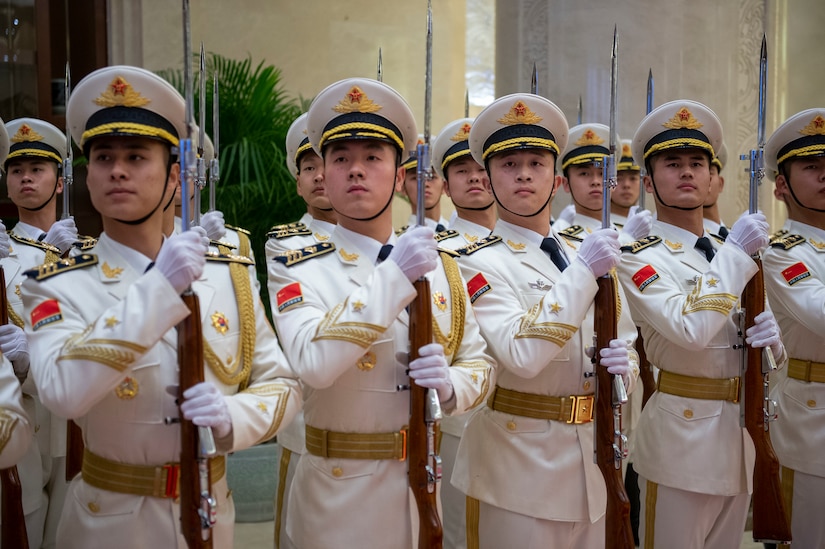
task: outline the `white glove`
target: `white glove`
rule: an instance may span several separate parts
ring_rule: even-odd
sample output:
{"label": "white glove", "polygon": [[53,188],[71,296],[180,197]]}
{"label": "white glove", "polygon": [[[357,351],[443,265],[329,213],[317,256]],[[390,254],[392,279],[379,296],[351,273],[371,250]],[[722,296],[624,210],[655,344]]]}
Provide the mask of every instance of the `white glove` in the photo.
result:
{"label": "white glove", "polygon": [[73,243],[77,241],[78,231],[72,216],[67,218],[57,221],[51,226],[44,239],[45,242],[59,248],[62,253],[67,251],[72,247]]}
{"label": "white glove", "polygon": [[211,427],[216,438],[224,438],[232,432],[232,421],[224,396],[212,382],[202,382],[189,388],[183,393],[184,401],[181,405],[181,411],[185,419],[193,422],[196,426]]}
{"label": "white glove", "polygon": [[622,230],[635,241],[648,236],[652,227],[653,221],[652,213],[647,210],[642,210],[637,213],[633,212],[633,209],[638,207],[634,206],[631,210],[631,212]]}
{"label": "white glove", "polygon": [[419,357],[409,363],[409,376],[421,387],[436,389],[441,403],[445,403],[453,397],[454,391],[448,364],[441,344],[434,343],[419,347]]}
{"label": "white glove", "polygon": [[746,343],[755,348],[771,347],[770,348],[775,360],[779,360],[783,354],[784,348],[781,338],[781,333],[773,313],[769,311],[764,311],[756,316],[754,325],[747,329],[746,334]]}
{"label": "white glove", "polygon": [[434,232],[431,228],[424,226],[416,226],[399,237],[397,242],[387,259],[394,261],[412,283],[436,268],[438,259],[437,244],[434,238]]}
{"label": "white glove", "polygon": [[0,351],[12,364],[16,376],[22,381],[26,378],[29,368],[29,348],[26,334],[22,329],[12,324],[0,325]]}
{"label": "white glove", "polygon": [[10,244],[10,238],[6,230],[6,228],[1,221],[0,224],[0,259],[4,258],[9,257],[11,245]]}
{"label": "white glove", "polygon": [[621,339],[614,339],[609,342],[609,347],[600,349],[600,365],[607,367],[608,372],[614,375],[621,375],[625,388],[629,387],[631,371],[630,365],[629,354],[626,341]]}
{"label": "white glove", "polygon": [[575,205],[571,203],[566,206],[559,214],[559,220],[569,225],[573,224],[576,214]]}
{"label": "white glove", "polygon": [[578,254],[577,259],[582,261],[588,267],[595,277],[600,277],[606,274],[620,262],[620,247],[618,237],[618,232],[609,228],[607,229],[599,229],[588,235],[584,239]]}
{"label": "white glove", "polygon": [[222,211],[214,210],[202,214],[200,220],[200,225],[206,232],[206,234],[210,240],[220,240],[225,236],[226,232],[224,217]]}
{"label": "white glove", "polygon": [[155,262],[156,267],[169,281],[177,292],[181,293],[200,277],[204,269],[205,263],[205,254],[208,249],[208,239],[205,235],[205,231],[200,227],[193,227],[192,229],[179,234],[173,235],[164,242]]}
{"label": "white glove", "polygon": [[754,255],[761,249],[766,247],[769,243],[769,237],[768,232],[769,226],[765,216],[760,212],[753,214],[745,212],[735,223],[730,231],[726,241],[738,247],[744,251],[749,255]]}

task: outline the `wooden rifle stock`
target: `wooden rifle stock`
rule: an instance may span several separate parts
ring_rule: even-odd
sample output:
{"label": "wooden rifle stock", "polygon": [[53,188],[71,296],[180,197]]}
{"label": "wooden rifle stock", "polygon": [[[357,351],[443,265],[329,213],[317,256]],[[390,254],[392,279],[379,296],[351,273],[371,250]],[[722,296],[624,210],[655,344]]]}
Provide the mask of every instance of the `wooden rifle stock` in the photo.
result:
{"label": "wooden rifle stock", "polygon": [[[179,485],[181,526],[183,535],[190,549],[212,549],[211,531],[205,526],[203,513],[207,512],[203,504],[203,497],[210,497],[211,482],[208,460],[202,458],[201,443],[198,428],[190,421],[185,419],[180,412],[181,442]],[[203,338],[199,303],[197,295],[188,289],[181,297],[189,308],[191,314],[178,324],[179,391],[178,398],[179,403],[183,403],[183,392],[194,385],[204,381],[203,360]],[[205,473],[207,493],[203,494],[203,477]],[[206,520],[211,520],[211,516],[207,516]]]}
{"label": "wooden rifle stock", "polygon": [[639,377],[642,383],[642,388],[643,392],[642,399],[642,407],[643,409],[647,402],[656,390],[656,381],[653,374],[652,367],[647,359],[646,353],[644,347],[644,342],[640,328],[637,328],[637,338],[635,346],[639,359],[639,366],[640,370]]}
{"label": "wooden rifle stock", "polygon": [[[768,403],[768,383],[766,373],[763,369],[763,352],[770,353],[770,348],[753,348],[747,345],[744,378],[744,412],[745,426],[754,443],[756,456],[753,477],[753,537],[755,541],[776,542],[789,542],[791,538],[790,522],[784,504],[779,476],[780,464],[772,446],[765,407]],[[761,259],[754,257],[759,269],[748,283],[742,297],[742,305],[744,309],[744,326],[749,328],[755,324],[754,320],[764,309],[765,292]]]}
{"label": "wooden rifle stock", "polygon": [[[0,485],[2,489],[2,499],[0,503],[0,518],[2,522],[2,533],[0,533],[0,544],[4,548],[12,548],[29,549],[24,513],[22,505],[22,489],[17,468],[13,466],[9,468],[0,469]],[[4,271],[1,265],[0,268],[0,302],[0,324],[4,325],[9,323],[8,306]]]}
{"label": "wooden rifle stock", "polygon": [[603,348],[609,347],[610,341],[617,338],[617,326],[616,281],[610,275],[597,278],[598,288],[595,303],[594,327],[596,336],[595,351],[596,398],[595,407],[595,449],[596,461],[605,481],[607,492],[606,529],[605,545],[606,549],[633,549],[635,545],[630,520],[630,501],[625,489],[621,464],[624,453],[624,443],[621,428],[621,404],[617,403],[614,394],[614,378],[601,363],[599,352]]}
{"label": "wooden rifle stock", "polygon": [[[410,383],[410,421],[407,438],[407,451],[409,484],[417,505],[419,520],[418,549],[438,549],[442,548],[443,530],[437,507],[437,492],[436,487],[441,475],[440,460],[435,454],[436,431],[434,423],[428,416],[428,389],[418,386],[411,378]],[[431,295],[429,281],[423,277],[414,283],[417,295],[409,307],[410,361],[418,358],[418,348],[433,342],[432,316],[430,300]]]}

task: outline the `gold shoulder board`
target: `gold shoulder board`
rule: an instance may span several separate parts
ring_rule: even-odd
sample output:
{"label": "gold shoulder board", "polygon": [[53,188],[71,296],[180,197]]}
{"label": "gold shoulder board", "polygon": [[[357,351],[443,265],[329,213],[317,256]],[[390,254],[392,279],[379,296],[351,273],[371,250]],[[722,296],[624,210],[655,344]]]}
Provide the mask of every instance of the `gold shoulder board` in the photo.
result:
{"label": "gold shoulder board", "polygon": [[48,252],[53,252],[59,256],[62,255],[60,249],[48,243],[28,238],[18,235],[12,231],[8,231],[10,238],[15,241],[22,244],[38,248]]}
{"label": "gold shoulder board", "polygon": [[73,243],[73,247],[82,251],[87,251],[93,248],[97,243],[97,239],[91,236],[87,236],[79,235],[78,240]]}
{"label": "gold shoulder board", "polygon": [[657,244],[662,242],[662,238],[657,236],[647,236],[628,245],[620,247],[623,252],[629,252],[634,254],[646,248]]}
{"label": "gold shoulder board", "polygon": [[582,227],[578,225],[573,225],[557,233],[561,236],[566,238],[570,240],[579,241],[579,242],[583,241],[583,237],[576,236],[585,231]]}
{"label": "gold shoulder board", "polygon": [[468,245],[465,247],[457,249],[456,252],[461,255],[470,255],[481,249],[502,241],[502,237],[495,235],[490,235],[486,237]]}
{"label": "gold shoulder board", "polygon": [[438,248],[439,253],[452,257],[459,257],[460,255],[459,253],[453,250],[444,248]]}
{"label": "gold shoulder board", "polygon": [[770,246],[777,248],[781,248],[787,250],[793,247],[806,241],[805,237],[798,235],[794,234],[790,234],[771,241]]}
{"label": "gold shoulder board", "polygon": [[454,237],[458,235],[458,231],[451,229],[446,230],[442,231],[435,234],[435,240],[438,242]]}
{"label": "gold shoulder board", "polygon": [[295,226],[283,226],[275,227],[267,233],[267,239],[283,239],[295,236],[308,236],[313,233],[301,223],[289,224]]}
{"label": "gold shoulder board", "polygon": [[295,250],[289,250],[275,256],[274,260],[283,263],[287,268],[303,261],[322,256],[335,250],[335,245],[332,243],[325,242]]}
{"label": "gold shoulder board", "polygon": [[249,230],[240,227],[232,226],[234,225],[225,224],[226,229],[230,229],[240,233],[246,234],[247,236],[251,236],[251,234]]}
{"label": "gold shoulder board", "polygon": [[98,259],[97,255],[85,253],[55,262],[45,263],[32,269],[25,271],[25,275],[30,278],[40,281],[73,270],[92,266],[98,264]]}
{"label": "gold shoulder board", "polygon": [[244,256],[232,254],[225,254],[209,251],[205,256],[207,261],[212,261],[230,263],[238,263],[246,265],[254,265],[255,263],[251,258]]}
{"label": "gold shoulder board", "polygon": [[720,235],[715,234],[711,233],[711,235],[718,243],[723,244],[724,244],[725,240],[725,238]]}
{"label": "gold shoulder board", "polygon": [[788,233],[788,230],[783,228],[771,234],[769,238],[772,243],[774,240],[778,240],[780,239]]}
{"label": "gold shoulder board", "polygon": [[406,231],[409,227],[409,225],[407,225],[395,230],[396,237],[397,236],[399,236],[406,232]]}
{"label": "gold shoulder board", "polygon": [[236,249],[237,247],[236,245],[230,242],[222,240],[210,240],[210,245],[216,247],[224,247],[230,249]]}

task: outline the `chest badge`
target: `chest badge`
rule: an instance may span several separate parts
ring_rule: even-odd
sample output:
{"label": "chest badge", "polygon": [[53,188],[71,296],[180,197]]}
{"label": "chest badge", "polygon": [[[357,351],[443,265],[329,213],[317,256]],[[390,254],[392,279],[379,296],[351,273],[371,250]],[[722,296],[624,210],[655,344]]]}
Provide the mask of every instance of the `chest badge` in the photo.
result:
{"label": "chest badge", "polygon": [[115,389],[115,393],[118,398],[124,400],[130,400],[136,397],[139,391],[139,385],[136,379],[130,377],[126,377]]}
{"label": "chest badge", "polygon": [[528,283],[528,286],[532,289],[534,289],[542,291],[546,291],[551,289],[550,285],[546,285],[544,281],[540,279],[538,279],[534,282]]}
{"label": "chest badge", "polygon": [[439,291],[432,294],[434,303],[439,310],[443,312],[447,309],[447,300],[443,293]]}
{"label": "chest badge", "polygon": [[229,330],[229,325],[228,320],[224,314],[220,312],[216,311],[211,317],[212,324],[216,331],[223,335]]}
{"label": "chest badge", "polygon": [[359,370],[364,371],[370,371],[375,367],[377,358],[375,354],[370,351],[365,354],[357,361],[356,365]]}

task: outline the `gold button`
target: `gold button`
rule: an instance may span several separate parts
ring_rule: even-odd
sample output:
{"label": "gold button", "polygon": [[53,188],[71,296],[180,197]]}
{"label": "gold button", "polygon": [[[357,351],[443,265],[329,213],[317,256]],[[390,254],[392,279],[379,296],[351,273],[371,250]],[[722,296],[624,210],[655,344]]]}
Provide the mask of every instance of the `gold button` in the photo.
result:
{"label": "gold button", "polygon": [[88,505],[89,510],[94,513],[98,513],[100,510],[100,508],[98,504],[94,502],[89,502]]}
{"label": "gold button", "polygon": [[690,409],[685,409],[683,413],[684,417],[689,419],[693,417],[693,411]]}
{"label": "gold button", "polygon": [[586,390],[590,388],[591,384],[589,380],[585,380],[583,384],[583,389],[585,389]]}
{"label": "gold button", "polygon": [[507,422],[506,426],[508,430],[515,430],[517,426],[515,422],[511,420]]}
{"label": "gold button", "polygon": [[343,471],[342,468],[338,467],[334,467],[332,470],[332,475],[335,477],[340,477],[343,475]]}
{"label": "gold button", "polygon": [[807,401],[807,405],[812,408],[816,406],[816,400],[815,400],[812,399]]}

